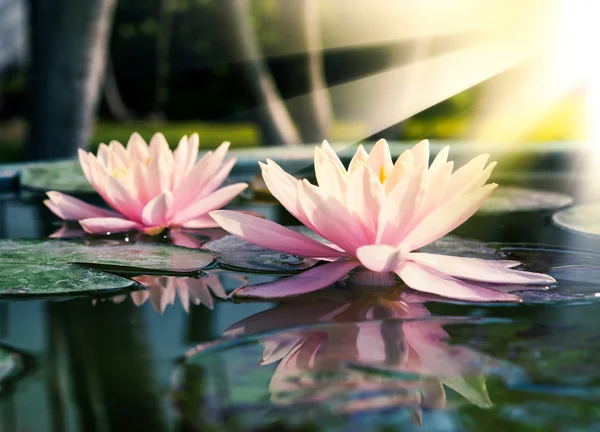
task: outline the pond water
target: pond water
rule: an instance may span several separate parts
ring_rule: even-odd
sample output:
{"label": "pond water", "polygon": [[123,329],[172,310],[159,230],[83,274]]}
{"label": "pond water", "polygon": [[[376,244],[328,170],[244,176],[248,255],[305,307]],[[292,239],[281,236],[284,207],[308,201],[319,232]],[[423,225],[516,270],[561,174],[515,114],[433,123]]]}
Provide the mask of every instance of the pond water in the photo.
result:
{"label": "pond water", "polygon": [[[277,280],[311,266],[311,262],[230,242],[220,230],[176,232],[167,238],[144,238],[136,235],[77,240],[90,247],[115,247],[149,241],[195,248],[213,245],[221,259],[200,273],[172,274],[154,261],[151,269],[139,262],[132,271],[93,261],[128,281],[103,290],[34,296],[25,283],[0,294],[0,431],[267,431],[386,431],[397,430],[454,431],[510,430],[573,431],[600,430],[600,369],[596,363],[600,352],[600,302],[600,240],[557,227],[551,219],[556,208],[570,204],[565,195],[535,196],[506,193],[508,206],[497,202],[461,226],[452,237],[430,246],[444,253],[501,256],[522,261],[528,270],[547,272],[559,281],[550,290],[521,292],[522,304],[466,304],[425,297],[399,286],[381,292],[339,284],[325,290],[281,303],[229,301],[226,295],[238,288]],[[63,227],[42,204],[39,193],[6,193],[0,200],[0,237],[15,239],[80,236],[76,227]],[[506,175],[502,184],[576,196],[577,183],[557,174],[528,173],[518,176]],[[292,226],[294,219],[263,194],[239,198],[232,207],[254,212]]]}

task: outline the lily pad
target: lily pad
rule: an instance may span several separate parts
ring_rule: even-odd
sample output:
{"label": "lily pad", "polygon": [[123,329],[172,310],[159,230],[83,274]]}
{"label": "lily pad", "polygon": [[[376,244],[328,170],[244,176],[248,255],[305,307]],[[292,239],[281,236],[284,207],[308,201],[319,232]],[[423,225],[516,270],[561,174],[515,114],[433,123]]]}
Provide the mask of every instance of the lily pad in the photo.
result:
{"label": "lily pad", "polygon": [[575,206],[558,212],[553,215],[553,220],[555,224],[562,228],[584,234],[595,235],[600,235],[600,220],[598,217],[600,210],[600,204],[588,204]]}
{"label": "lily pad", "polygon": [[498,187],[484,203],[478,211],[479,214],[490,214],[529,211],[557,209],[570,205],[573,200],[571,196],[559,193],[532,189],[512,187]]}
{"label": "lily pad", "polygon": [[90,246],[81,243],[49,240],[2,240],[0,244],[0,271],[3,277],[0,281],[0,296],[34,294],[42,295],[123,288],[133,285],[132,281],[122,277],[102,272],[98,269],[112,270],[120,273],[142,271],[148,274],[169,274],[197,272],[211,263],[214,259],[209,252],[168,245],[147,243],[125,244],[115,243]]}
{"label": "lily pad", "polygon": [[315,264],[315,260],[287,254],[266,249],[244,241],[232,235],[228,235],[220,239],[206,243],[204,247],[214,253],[221,266],[225,268],[251,270],[258,270],[279,273],[288,273],[306,269]]}
{"label": "lily pad", "polygon": [[0,270],[2,277],[0,284],[0,298],[8,296],[39,295],[72,294],[86,292],[95,292],[105,290],[115,290],[129,287],[134,284],[131,280],[115,275],[73,264],[60,263],[43,265],[33,263],[5,262],[0,262]]}
{"label": "lily pad", "polygon": [[54,190],[67,193],[94,193],[94,190],[85,177],[78,161],[75,160],[71,161],[67,161],[43,163],[27,166],[21,171],[20,178],[20,183],[23,188],[39,191],[43,191]]}

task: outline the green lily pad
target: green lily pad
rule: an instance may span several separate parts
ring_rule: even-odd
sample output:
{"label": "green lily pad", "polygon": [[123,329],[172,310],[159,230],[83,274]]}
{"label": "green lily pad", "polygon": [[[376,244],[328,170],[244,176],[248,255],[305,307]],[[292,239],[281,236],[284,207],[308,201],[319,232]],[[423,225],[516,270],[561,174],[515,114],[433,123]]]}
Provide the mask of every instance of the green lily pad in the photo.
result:
{"label": "green lily pad", "polygon": [[499,186],[484,203],[478,211],[479,214],[492,214],[514,212],[545,210],[557,209],[570,205],[573,201],[571,196],[565,194],[540,190],[512,187],[505,187]]}
{"label": "green lily pad", "polygon": [[315,264],[315,260],[296,256],[266,249],[249,243],[231,235],[228,235],[217,240],[206,243],[204,247],[215,254],[220,265],[225,268],[249,270],[255,270],[279,273],[292,273],[309,268]]}
{"label": "green lily pad", "polygon": [[553,215],[553,222],[562,228],[580,233],[592,235],[600,235],[600,221],[598,217],[600,210],[600,204],[588,204],[575,206],[558,212]]}
{"label": "green lily pad", "polygon": [[146,274],[166,274],[198,272],[213,262],[213,256],[209,252],[168,245],[147,243],[124,244],[120,243],[91,245],[81,243],[52,240],[2,240],[0,244],[0,272],[3,276],[0,282],[0,296],[34,294],[42,295],[91,291],[124,288],[134,284],[128,279],[103,272],[99,269],[112,270],[121,273],[142,271]]}
{"label": "green lily pad", "polygon": [[94,193],[94,190],[85,177],[78,160],[72,161],[67,161],[43,163],[26,166],[21,172],[20,177],[20,183],[23,188],[39,191],[45,191],[54,190],[67,193]]}

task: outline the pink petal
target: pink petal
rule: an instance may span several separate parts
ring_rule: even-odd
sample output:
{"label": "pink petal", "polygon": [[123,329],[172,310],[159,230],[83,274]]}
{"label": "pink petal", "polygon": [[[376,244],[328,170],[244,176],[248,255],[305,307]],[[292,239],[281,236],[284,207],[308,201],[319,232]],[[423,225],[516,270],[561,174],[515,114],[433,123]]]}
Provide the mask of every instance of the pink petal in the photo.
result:
{"label": "pink petal", "polygon": [[49,199],[43,202],[58,216],[64,220],[78,220],[93,217],[120,217],[117,213],[87,203],[81,200],[59,192],[53,191],[47,192]]}
{"label": "pink petal", "polygon": [[368,243],[366,236],[360,226],[341,203],[335,199],[327,195],[317,187],[312,185],[305,180],[299,184],[298,191],[298,200],[306,217],[315,228],[317,233],[337,246],[350,253],[354,254],[357,248]]}
{"label": "pink petal", "polygon": [[147,180],[149,176],[147,167],[142,163],[137,162],[133,165],[131,169],[131,175],[132,187],[135,191],[137,196],[138,201],[143,205],[147,204],[154,195],[150,195],[148,191],[148,187]]}
{"label": "pink petal", "polygon": [[143,138],[135,131],[130,137],[127,144],[127,150],[129,158],[133,161],[141,163],[146,163],[150,155],[147,144]]}
{"label": "pink petal", "polygon": [[495,184],[489,184],[478,190],[469,194],[451,200],[434,210],[409,233],[406,236],[402,241],[409,246],[410,250],[415,250],[434,241],[450,232],[463,223],[476,212],[497,185]]}
{"label": "pink petal", "polygon": [[447,163],[447,160],[449,152],[449,146],[445,146],[436,156],[434,160],[430,166],[429,169],[430,174],[432,174],[442,167]]}
{"label": "pink petal", "polygon": [[199,199],[215,191],[224,182],[234,166],[236,162],[236,158],[232,158],[224,162],[212,179],[209,180],[201,192],[198,196]]}
{"label": "pink petal", "polygon": [[173,152],[173,159],[172,180],[172,186],[173,190],[177,189],[183,178],[185,176],[188,164],[189,154],[188,156],[189,149],[188,140],[187,136],[183,136],[180,140],[177,147]]}
{"label": "pink petal", "polygon": [[217,173],[221,167],[225,159],[227,153],[230,146],[230,142],[224,142],[216,149],[211,157],[209,165],[206,168],[196,179],[197,185],[195,191],[195,196],[202,191],[206,186],[214,177]]}
{"label": "pink petal", "polygon": [[495,301],[516,302],[520,301],[519,297],[509,294],[497,292],[490,289],[483,288],[454,278],[436,270],[430,267],[424,266],[407,260],[396,272],[409,287],[415,290],[438,295],[443,297],[466,301],[495,302]]}
{"label": "pink petal", "polygon": [[388,174],[385,182],[386,194],[389,194],[393,189],[401,180],[405,178],[409,179],[411,177],[414,170],[414,162],[412,152],[409,150],[405,150],[398,158],[392,169],[391,173]]}
{"label": "pink petal", "polygon": [[443,196],[449,181],[453,167],[453,161],[445,164],[434,172],[430,170],[429,175],[429,180],[427,196],[423,205],[419,212],[418,219],[423,218],[438,206]]}
{"label": "pink petal", "polygon": [[148,197],[154,198],[164,192],[170,189],[170,173],[166,160],[161,156],[153,157],[147,168],[147,174],[145,179],[146,183],[145,188],[146,188]]}
{"label": "pink petal", "polygon": [[232,200],[249,186],[245,183],[237,183],[217,190],[209,195],[194,202],[188,207],[177,212],[174,216],[172,221],[174,225],[180,225],[190,220],[198,218],[210,212],[221,208]]}
{"label": "pink petal", "polygon": [[366,152],[362,144],[360,145],[359,145],[349,164],[348,168],[348,172],[350,172],[356,168],[359,164],[367,162],[369,154]]}
{"label": "pink petal", "polygon": [[410,228],[410,226],[416,224],[415,216],[426,198],[428,186],[426,168],[422,166],[416,170],[411,178],[403,179],[391,192],[387,197],[379,217],[378,233],[376,238],[378,243],[383,243],[393,245],[398,245]]}
{"label": "pink petal", "polygon": [[422,140],[413,147],[411,151],[414,159],[414,164],[415,168],[422,167],[428,168],[429,164],[429,140]]}
{"label": "pink petal", "polygon": [[79,222],[85,231],[91,234],[107,234],[141,229],[141,226],[136,222],[125,219],[110,217],[99,217],[95,218],[89,218],[81,220]]}
{"label": "pink petal", "polygon": [[188,140],[188,162],[187,166],[185,170],[185,174],[189,173],[192,168],[193,168],[197,161],[199,150],[199,136],[197,133],[193,133]]}
{"label": "pink petal", "polygon": [[219,227],[219,224],[208,214],[197,218],[189,220],[181,224],[181,227],[190,229],[194,229],[213,228]]}
{"label": "pink petal", "polygon": [[262,173],[263,178],[267,187],[274,197],[295,217],[303,223],[306,224],[301,218],[303,214],[299,207],[297,196],[297,185],[299,180],[291,176],[275,163],[267,159],[267,164],[259,163]]}
{"label": "pink petal", "polygon": [[408,255],[408,251],[403,248],[398,248],[384,244],[371,245],[363,246],[357,249],[357,256],[363,266],[374,272],[390,272],[396,269]]}
{"label": "pink petal", "polygon": [[321,145],[321,149],[330,160],[343,172],[347,171],[346,170],[343,164],[336,153],[331,147],[328,142],[324,140]]}
{"label": "pink petal", "polygon": [[315,147],[315,172],[318,184],[323,190],[340,201],[341,203],[345,203],[346,194],[348,183],[345,172],[341,170],[332,160],[330,160],[320,148]]}
{"label": "pink petal", "polygon": [[386,197],[384,189],[379,179],[375,175],[372,169],[365,165],[361,165],[350,174],[346,202],[346,207],[354,219],[362,222],[364,232],[369,242],[375,241],[378,223],[378,219],[381,209]]}
{"label": "pink petal", "polygon": [[167,191],[152,199],[144,208],[142,214],[143,223],[147,226],[168,226],[170,213],[173,205],[173,196],[171,191]]}
{"label": "pink petal", "polygon": [[185,206],[196,196],[201,188],[198,188],[199,181],[204,172],[207,170],[212,160],[213,153],[209,151],[193,166],[181,181],[179,187],[174,191],[175,203],[175,208],[176,210]]}
{"label": "pink petal", "polygon": [[128,219],[141,222],[141,214],[143,207],[136,197],[132,195],[130,191],[118,180],[111,176],[105,175],[104,177],[102,186],[106,195],[105,201],[113,208]]}
{"label": "pink petal", "polygon": [[319,290],[329,286],[338,281],[354,268],[360,265],[358,261],[342,260],[316,266],[297,275],[285,278],[274,282],[242,288],[238,290],[234,293],[234,297],[244,298],[249,297],[267,299],[272,299],[290,296],[295,296]]}
{"label": "pink petal", "polygon": [[152,136],[149,145],[150,156],[152,160],[157,159],[163,159],[169,168],[172,167],[173,160],[173,156],[166,139],[162,133],[158,132]]}
{"label": "pink petal", "polygon": [[260,246],[265,248],[299,256],[310,257],[329,257],[333,258],[342,256],[343,254],[307,236],[291,230],[273,222],[242,213],[228,210],[212,211],[210,214],[221,227],[230,233],[246,241]]}
{"label": "pink petal", "polygon": [[368,166],[370,166],[374,173],[376,173],[378,177],[382,168],[383,168],[385,176],[389,175],[392,171],[393,165],[389,148],[387,141],[384,139],[379,139],[376,143],[369,154],[367,161]]}
{"label": "pink petal", "polygon": [[482,172],[490,156],[489,154],[481,154],[476,157],[463,166],[456,170],[451,177],[446,191],[443,199],[449,199],[454,196]]}
{"label": "pink petal", "polygon": [[547,284],[556,283],[555,279],[548,275],[509,269],[502,261],[495,261],[476,258],[460,257],[423,253],[410,253],[408,259],[435,269],[441,272],[454,277],[475,281],[505,284]]}

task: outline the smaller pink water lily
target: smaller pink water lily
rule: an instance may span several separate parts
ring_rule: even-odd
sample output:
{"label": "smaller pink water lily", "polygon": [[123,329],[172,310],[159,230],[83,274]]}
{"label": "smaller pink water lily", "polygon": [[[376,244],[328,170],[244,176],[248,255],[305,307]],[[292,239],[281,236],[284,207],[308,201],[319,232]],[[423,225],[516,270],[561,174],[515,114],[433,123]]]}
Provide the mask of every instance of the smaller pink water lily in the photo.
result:
{"label": "smaller pink water lily", "polygon": [[60,219],[78,221],[86,232],[93,234],[103,234],[137,230],[156,235],[168,227],[205,228],[218,226],[208,213],[227,204],[248,186],[244,183],[237,183],[220,188],[235,164],[235,158],[225,159],[230,143],[225,142],[213,152],[209,151],[198,162],[199,139],[197,134],[182,137],[176,150],[171,151],[165,138],[161,133],[155,134],[148,145],[139,134],[133,132],[126,147],[114,140],[109,145],[101,144],[97,156],[79,149],[79,159],[85,176],[96,191],[113,210],[106,209],[92,205],[71,196],[55,191],[47,192],[48,199],[44,202]]}
{"label": "smaller pink water lily", "polygon": [[287,210],[321,239],[316,239],[269,221],[231,211],[214,211],[209,214],[228,232],[251,243],[280,252],[331,261],[288,279],[289,283],[259,286],[238,291],[235,295],[270,298],[301,294],[321,289],[335,282],[357,267],[362,266],[373,272],[398,275],[411,289],[465,301],[520,301],[519,296],[493,289],[493,285],[548,285],[556,281],[548,275],[510,269],[521,263],[515,261],[495,260],[449,256],[418,252],[421,248],[454,230],[476,212],[497,185],[486,183],[496,163],[486,164],[490,155],[479,155],[453,173],[453,162],[447,162],[448,147],[441,150],[429,167],[429,144],[426,139],[405,152],[393,163],[387,141],[379,140],[369,154],[360,146],[347,169],[326,141],[315,149],[314,165],[318,186],[289,175],[271,160],[260,164],[265,182],[271,193]]}

